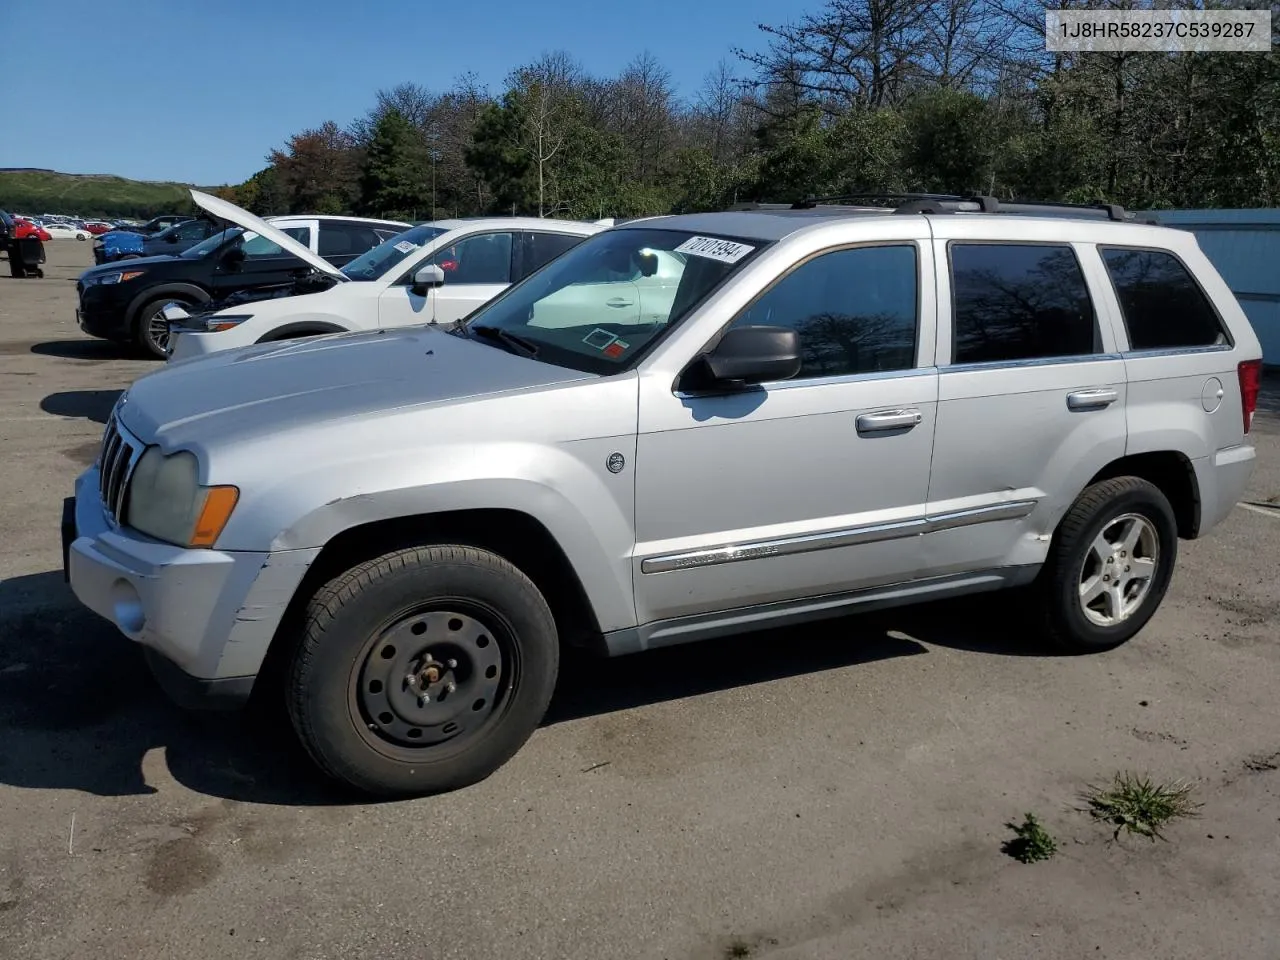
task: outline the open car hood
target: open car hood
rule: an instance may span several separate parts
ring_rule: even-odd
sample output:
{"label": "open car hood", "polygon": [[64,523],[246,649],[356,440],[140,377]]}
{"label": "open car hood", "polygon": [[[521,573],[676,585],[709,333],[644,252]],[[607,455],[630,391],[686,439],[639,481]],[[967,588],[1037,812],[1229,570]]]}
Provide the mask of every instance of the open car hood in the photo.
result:
{"label": "open car hood", "polygon": [[298,241],[279,230],[266,221],[223,199],[192,189],[190,191],[193,201],[208,213],[269,239],[318,270],[339,280],[348,279],[339,270]]}

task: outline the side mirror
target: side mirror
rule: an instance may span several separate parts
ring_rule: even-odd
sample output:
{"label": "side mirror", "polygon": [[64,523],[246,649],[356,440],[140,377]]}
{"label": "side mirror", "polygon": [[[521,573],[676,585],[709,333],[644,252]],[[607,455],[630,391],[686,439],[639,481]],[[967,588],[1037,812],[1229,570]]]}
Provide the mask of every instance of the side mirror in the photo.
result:
{"label": "side mirror", "polygon": [[166,242],[173,244],[176,244],[179,240],[179,236],[176,234],[171,234],[166,237]]}
{"label": "side mirror", "polygon": [[439,265],[429,264],[419,268],[413,276],[411,287],[413,293],[424,296],[430,289],[444,285],[445,280],[445,272]]}
{"label": "side mirror", "polygon": [[228,269],[238,269],[241,263],[246,259],[246,255],[241,247],[237,246],[225,252],[221,258],[222,264]]}
{"label": "side mirror", "polygon": [[800,340],[795,329],[775,326],[748,326],[730,329],[713,349],[701,357],[701,372],[696,387],[728,387],[789,379],[800,372],[802,363]]}

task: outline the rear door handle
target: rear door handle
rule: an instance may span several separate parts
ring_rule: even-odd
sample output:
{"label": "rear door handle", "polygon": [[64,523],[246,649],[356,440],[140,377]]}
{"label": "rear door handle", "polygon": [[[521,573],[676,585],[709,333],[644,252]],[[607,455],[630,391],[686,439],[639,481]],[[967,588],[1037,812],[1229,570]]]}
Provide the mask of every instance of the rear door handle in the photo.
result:
{"label": "rear door handle", "polygon": [[605,302],[607,306],[615,308],[624,308],[633,305],[633,301],[622,298],[613,298]]}
{"label": "rear door handle", "polygon": [[1070,410],[1084,410],[1105,409],[1120,398],[1117,390],[1109,388],[1100,388],[1072,392],[1067,397],[1067,405]]}
{"label": "rear door handle", "polygon": [[885,411],[860,415],[856,419],[856,427],[859,433],[884,432],[898,430],[909,430],[922,422],[922,413],[917,409]]}

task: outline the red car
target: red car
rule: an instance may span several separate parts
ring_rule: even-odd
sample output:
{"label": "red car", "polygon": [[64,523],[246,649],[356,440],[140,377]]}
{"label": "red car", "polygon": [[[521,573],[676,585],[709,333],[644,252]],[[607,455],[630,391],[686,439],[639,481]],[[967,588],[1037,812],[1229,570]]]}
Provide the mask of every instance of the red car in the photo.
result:
{"label": "red car", "polygon": [[14,239],[21,239],[32,236],[37,237],[41,242],[51,241],[51,235],[42,227],[36,225],[26,220],[15,220],[14,227]]}
{"label": "red car", "polygon": [[86,231],[95,236],[106,233],[113,229],[112,225],[99,221],[86,221],[84,228]]}

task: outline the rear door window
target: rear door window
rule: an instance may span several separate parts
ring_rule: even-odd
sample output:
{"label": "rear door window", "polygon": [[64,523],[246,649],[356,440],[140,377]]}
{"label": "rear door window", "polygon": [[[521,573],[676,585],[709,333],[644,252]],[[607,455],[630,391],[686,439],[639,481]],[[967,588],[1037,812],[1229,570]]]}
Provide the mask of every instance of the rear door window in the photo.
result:
{"label": "rear door window", "polygon": [[953,364],[1003,362],[1093,355],[1101,352],[1101,339],[1097,319],[1084,275],[1074,251],[1069,245],[955,242],[950,247],[953,312]]}
{"label": "rear door window", "polygon": [[529,275],[582,241],[585,237],[581,235],[530,231],[522,233],[522,259],[519,279]]}
{"label": "rear door window", "polygon": [[1229,344],[1217,312],[1185,265],[1173,253],[1158,250],[1129,248],[1101,248],[1100,252],[1116,291],[1131,350],[1192,348]]}

